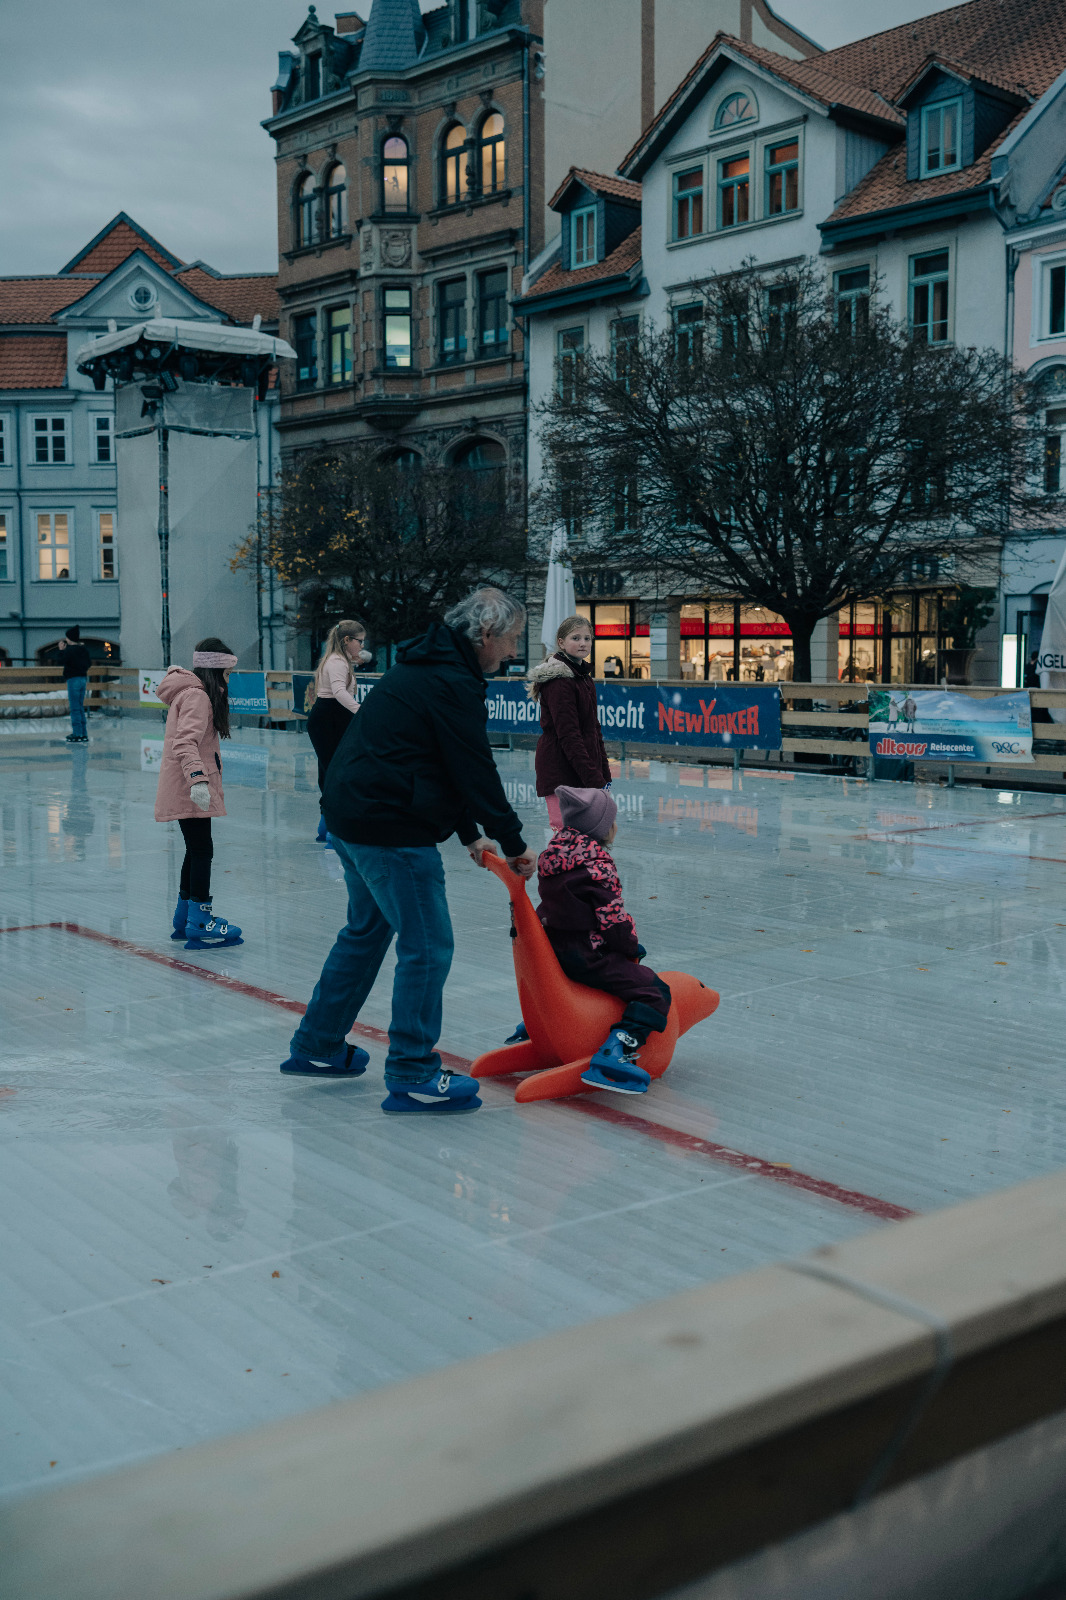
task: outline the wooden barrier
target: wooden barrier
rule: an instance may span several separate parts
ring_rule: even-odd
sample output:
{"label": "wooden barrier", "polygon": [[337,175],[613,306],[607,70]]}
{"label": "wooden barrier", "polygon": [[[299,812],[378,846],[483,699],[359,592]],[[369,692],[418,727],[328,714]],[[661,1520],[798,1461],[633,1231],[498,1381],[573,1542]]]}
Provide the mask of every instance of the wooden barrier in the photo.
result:
{"label": "wooden barrier", "polygon": [[888,1487],[916,1480],[1066,1408],[1066,1175],[1057,1174],[850,1241],[231,1438],[218,1440],[0,1508],[0,1587],[15,1600],[458,1600],[649,1600],[823,1521]]}
{"label": "wooden barrier", "polygon": [[[34,718],[41,716],[67,716],[68,710],[62,666],[35,666],[29,667],[0,669],[0,717]],[[90,668],[85,704],[87,710],[104,710],[110,707],[108,678],[124,669],[107,666],[95,666]],[[52,704],[27,702],[19,697],[27,695],[57,695]]]}

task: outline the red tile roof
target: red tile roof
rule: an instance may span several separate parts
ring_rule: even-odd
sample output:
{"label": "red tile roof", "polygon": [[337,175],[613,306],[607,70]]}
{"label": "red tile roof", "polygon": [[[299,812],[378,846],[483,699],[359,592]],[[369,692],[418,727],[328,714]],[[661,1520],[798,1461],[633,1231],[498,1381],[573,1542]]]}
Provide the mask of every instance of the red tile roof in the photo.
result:
{"label": "red tile roof", "polygon": [[174,273],[175,279],[200,299],[222,311],[236,321],[250,323],[256,314],[260,314],[264,322],[277,322],[280,312],[280,301],[277,291],[277,274],[257,274],[241,276],[215,276],[196,265]]}
{"label": "red tile roof", "polygon": [[627,272],[639,262],[641,255],[641,228],[637,227],[604,261],[585,267],[569,270],[558,264],[553,265],[536,283],[522,299],[527,301],[578,287],[601,280],[608,280]]}
{"label": "red tile roof", "polygon": [[75,257],[63,270],[67,272],[96,272],[106,274],[125,261],[134,250],[140,249],[159,265],[169,271],[182,264],[179,259],[164,253],[154,240],[135,225],[120,217],[89,245],[81,255]]}
{"label": "red tile roof", "polygon": [[67,341],[64,335],[12,336],[0,336],[0,390],[25,389],[49,389],[65,387],[67,372]]}
{"label": "red tile roof", "polygon": [[562,196],[570,182],[576,179],[593,192],[616,198],[638,206],[641,200],[641,187],[640,183],[575,167],[571,167],[563,181],[549,201],[549,207],[553,207]]}
{"label": "red tile roof", "polygon": [[100,279],[95,275],[90,278],[74,277],[0,278],[0,324],[47,323],[59,311],[78,300],[96,286]]}

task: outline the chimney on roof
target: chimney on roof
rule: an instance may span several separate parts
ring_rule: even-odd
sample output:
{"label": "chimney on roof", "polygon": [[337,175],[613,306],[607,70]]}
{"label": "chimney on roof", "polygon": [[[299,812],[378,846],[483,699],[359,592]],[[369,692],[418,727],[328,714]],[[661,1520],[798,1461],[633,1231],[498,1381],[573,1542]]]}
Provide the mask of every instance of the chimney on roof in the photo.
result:
{"label": "chimney on roof", "polygon": [[336,35],[348,35],[357,33],[363,30],[366,25],[365,20],[355,11],[335,14]]}

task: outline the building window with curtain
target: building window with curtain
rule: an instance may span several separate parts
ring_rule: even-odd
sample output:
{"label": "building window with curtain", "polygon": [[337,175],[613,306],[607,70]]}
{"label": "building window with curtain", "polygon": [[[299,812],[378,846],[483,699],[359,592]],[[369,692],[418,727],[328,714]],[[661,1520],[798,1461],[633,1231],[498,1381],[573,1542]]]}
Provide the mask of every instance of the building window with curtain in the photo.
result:
{"label": "building window with curtain", "polygon": [[446,133],[443,150],[443,189],[441,200],[444,205],[458,204],[469,196],[469,176],[465,129],[460,125],[455,125]]}
{"label": "building window with curtain", "polygon": [[407,212],[409,201],[409,152],[406,140],[396,135],[385,140],[383,148],[383,202],[385,212]]}
{"label": "building window with curtain", "polygon": [[348,233],[347,178],[346,169],[343,164],[337,163],[330,169],[325,195],[326,224],[328,237],[336,238]]}
{"label": "building window with curtain", "polygon": [[387,370],[409,370],[412,365],[413,336],[411,306],[411,290],[407,288],[385,288],[383,292],[384,327],[384,363]]}
{"label": "building window with curtain", "polygon": [[867,325],[869,314],[870,286],[870,268],[865,266],[839,272],[834,275],[834,286],[837,326],[840,331],[853,334],[862,331]]}
{"label": "building window with curtain", "polygon": [[750,155],[746,153],[718,162],[718,226],[725,229],[745,224],[749,219],[750,175]]}
{"label": "building window with curtain", "polygon": [[70,576],[70,545],[68,512],[38,512],[36,516],[37,532],[37,578],[41,581],[68,580]]}
{"label": "building window with curtain", "polygon": [[501,191],[505,185],[505,142],[503,117],[498,113],[491,113],[483,123],[480,136],[480,186],[482,194],[487,195]]}
{"label": "building window with curtain", "polygon": [[111,511],[99,511],[97,515],[97,538],[98,560],[97,577],[103,581],[113,581],[117,577],[115,513]]}
{"label": "building window with curtain", "polygon": [[318,381],[317,364],[317,319],[315,313],[293,317],[293,345],[297,354],[296,369],[297,387],[303,389],[316,387]]}
{"label": "building window with curtain", "polygon": [[318,198],[313,174],[308,173],[299,182],[297,189],[296,216],[296,236],[298,248],[310,246],[318,241],[319,234],[318,223]]}
{"label": "building window with curtain", "polygon": [[673,175],[673,238],[677,240],[693,237],[703,233],[704,174],[702,166]]}
{"label": "building window with curtain", "polygon": [[455,364],[465,361],[467,348],[467,287],[465,277],[441,283],[438,287],[439,359],[441,364]]}
{"label": "building window with curtain", "polygon": [[479,274],[477,281],[478,355],[483,358],[501,354],[506,350],[508,341],[507,308],[508,272],[506,268],[499,268]]}
{"label": "building window with curtain", "polygon": [[936,176],[942,172],[959,168],[961,164],[960,130],[962,100],[954,99],[937,105],[923,107],[921,113],[921,176]]}
{"label": "building window with curtain", "polygon": [[799,143],[797,138],[783,144],[767,146],[766,151],[766,216],[776,216],[797,210],[799,205],[798,179],[799,175]]}
{"label": "building window with curtain", "polygon": [[352,313],[350,307],[338,307],[328,311],[329,365],[330,384],[340,384],[350,382],[352,377]]}
{"label": "building window with curtain", "polygon": [[34,458],[35,464],[69,464],[69,456],[67,436],[67,418],[63,416],[37,416],[33,420]]}
{"label": "building window with curtain", "polygon": [[913,336],[917,342],[932,344],[949,343],[949,251],[943,250],[910,258],[910,314]]}
{"label": "building window with curtain", "polygon": [[580,369],[585,347],[585,334],[583,326],[559,331],[557,335],[557,387],[560,398],[568,404],[576,400]]}

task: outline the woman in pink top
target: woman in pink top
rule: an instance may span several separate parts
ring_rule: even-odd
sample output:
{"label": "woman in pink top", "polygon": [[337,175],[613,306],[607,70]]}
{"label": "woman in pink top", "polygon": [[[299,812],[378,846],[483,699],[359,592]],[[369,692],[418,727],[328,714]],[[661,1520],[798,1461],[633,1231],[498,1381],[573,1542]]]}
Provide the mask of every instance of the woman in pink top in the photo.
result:
{"label": "woman in pink top", "polygon": [[[365,647],[366,625],[359,619],[341,620],[330,630],[316,670],[313,688],[314,701],[307,720],[307,729],[318,759],[318,782],[321,795],[330,762],[358,706],[353,694],[355,665],[372,659]],[[324,818],[320,815],[317,840],[330,845]]]}

